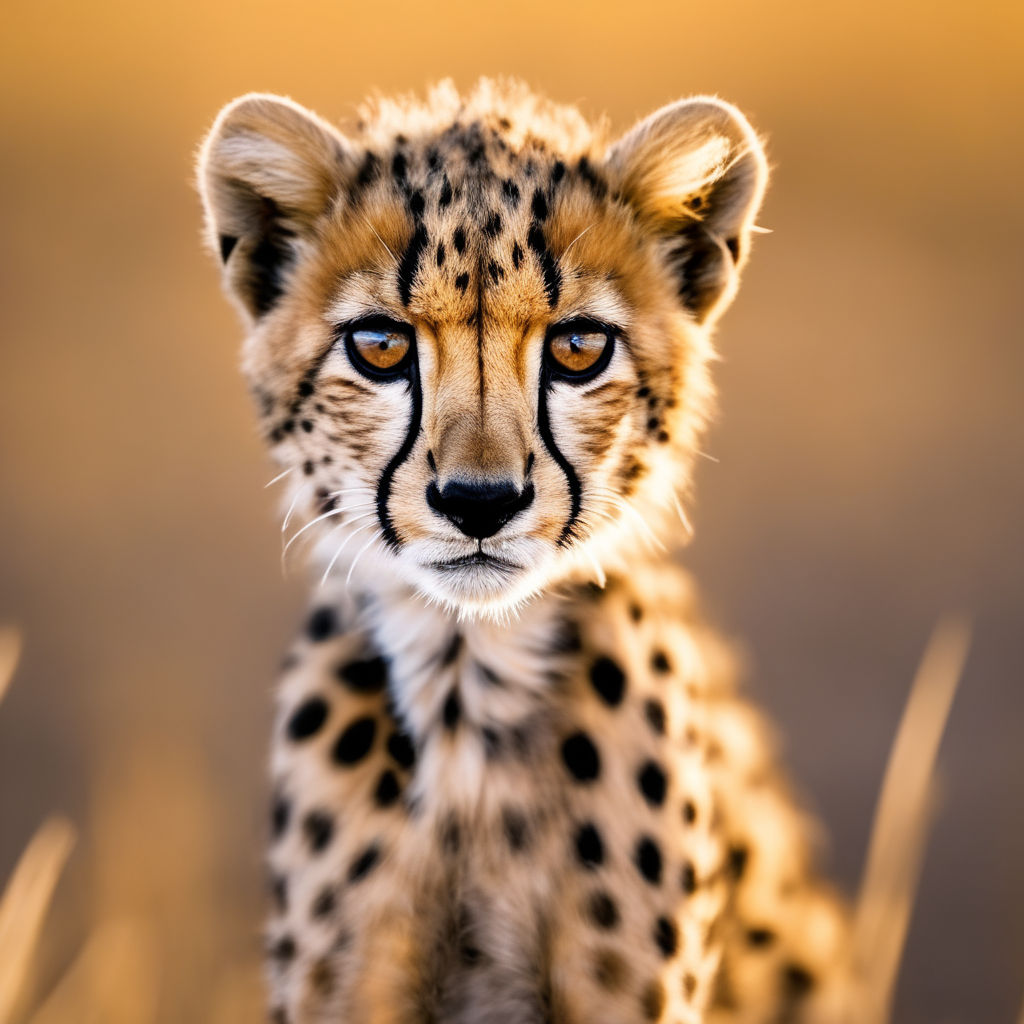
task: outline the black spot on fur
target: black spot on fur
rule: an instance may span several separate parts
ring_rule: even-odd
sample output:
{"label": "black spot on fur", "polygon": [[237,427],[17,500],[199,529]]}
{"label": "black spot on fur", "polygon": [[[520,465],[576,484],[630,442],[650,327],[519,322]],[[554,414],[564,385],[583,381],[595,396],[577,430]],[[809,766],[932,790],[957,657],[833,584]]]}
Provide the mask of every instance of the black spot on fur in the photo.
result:
{"label": "black spot on fur", "polygon": [[219,238],[219,246],[222,262],[227,262],[238,241],[237,237],[222,234]]}
{"label": "black spot on fur", "polygon": [[409,207],[415,219],[421,218],[425,210],[425,200],[423,194],[420,190],[414,190],[410,196],[409,201]]}
{"label": "black spot on fur", "polygon": [[664,1011],[666,998],[664,986],[660,979],[653,979],[645,986],[641,998],[641,1006],[645,1019],[649,1021],[658,1021]]}
{"label": "black spot on fur", "polygon": [[403,255],[397,274],[397,279],[400,297],[403,304],[408,306],[411,296],[412,289],[419,267],[420,260],[429,240],[426,228],[421,222],[416,227],[412,238]]}
{"label": "black spot on fur", "polygon": [[605,930],[613,929],[619,924],[620,916],[618,908],[614,900],[608,892],[603,890],[598,890],[590,895],[587,901],[586,912],[590,921],[598,927]]}
{"label": "black spot on fur", "polygon": [[286,832],[291,816],[291,803],[287,798],[280,794],[274,797],[271,807],[271,834],[274,839],[278,839]]}
{"label": "black spot on fur", "polygon": [[284,935],[277,939],[270,948],[270,956],[276,961],[281,964],[289,963],[295,957],[297,950],[296,944],[294,938],[290,935]]}
{"label": "black spot on fur", "polygon": [[792,1000],[797,1000],[806,996],[814,988],[815,980],[812,974],[803,966],[795,963],[788,963],[783,970],[783,982],[787,997]]}
{"label": "black spot on fur", "polygon": [[697,810],[695,805],[692,800],[688,800],[683,803],[682,815],[684,823],[690,825],[695,823],[697,815]]}
{"label": "black spot on fur", "polygon": [[654,699],[649,699],[644,702],[644,711],[645,717],[652,730],[659,735],[664,735],[666,731],[666,718],[664,706],[660,700]]}
{"label": "black spot on fur", "polygon": [[376,843],[372,843],[351,863],[348,873],[349,882],[354,883],[363,879],[374,869],[380,858],[380,850]]}
{"label": "black spot on fur", "polygon": [[372,747],[376,734],[377,724],[375,719],[365,715],[351,722],[339,736],[332,751],[332,756],[335,762],[342,765],[352,765],[363,759],[369,752]]}
{"label": "black spot on fur", "polygon": [[463,646],[463,637],[461,633],[455,632],[452,637],[442,656],[441,661],[442,666],[447,667],[454,663],[458,656]]}
{"label": "black spot on fur", "polygon": [[439,209],[445,209],[451,204],[453,197],[453,190],[449,179],[446,174],[443,179],[438,201]]}
{"label": "black spot on fur", "polygon": [[466,247],[466,234],[464,228],[460,226],[455,231],[453,235],[453,244],[458,254],[460,255],[464,254]]}
{"label": "black spot on fur", "polygon": [[637,842],[634,854],[634,862],[642,877],[651,884],[660,884],[662,872],[662,857],[660,849],[656,842],[649,836],[644,836]]}
{"label": "black spot on fur", "polygon": [[453,731],[457,726],[461,717],[461,702],[457,692],[454,688],[448,695],[444,703],[442,711],[442,719],[446,728]]}
{"label": "black spot on fur", "polygon": [[747,942],[750,947],[758,949],[765,949],[771,946],[776,940],[777,936],[772,930],[767,928],[756,927],[748,929],[746,936]]}
{"label": "black spot on fur", "polygon": [[407,160],[405,155],[401,152],[396,152],[392,158],[391,169],[394,176],[400,183],[405,181],[407,173]]}
{"label": "black spot on fur", "polygon": [[582,156],[578,162],[576,170],[580,177],[587,185],[594,196],[599,199],[604,198],[607,194],[608,189],[607,185],[604,181],[594,169],[586,156]]}
{"label": "black spot on fur", "polygon": [[455,287],[464,295],[467,290],[469,282],[469,274],[464,272],[458,275],[455,279]]}
{"label": "black spot on fur", "polygon": [[440,242],[437,247],[436,254],[436,264],[439,268],[444,265],[446,258],[446,251],[443,242]]}
{"label": "black spot on fur", "polygon": [[534,193],[531,202],[531,211],[535,220],[539,221],[543,221],[549,216],[549,210],[546,198],[541,190],[537,189]]}
{"label": "black spot on fur", "polygon": [[363,694],[368,694],[381,692],[386,684],[388,671],[388,663],[383,657],[378,656],[368,659],[352,661],[339,667],[337,671],[338,678],[352,691]]}
{"label": "black spot on fur", "polygon": [[313,431],[313,425],[312,421],[308,420],[302,420],[300,424],[301,427],[304,432],[309,433]]}
{"label": "black spot on fur", "polygon": [[667,674],[671,672],[671,665],[667,656],[663,651],[659,649],[652,654],[651,661],[651,667],[654,672],[660,674]]}
{"label": "black spot on fur", "polygon": [[684,892],[688,895],[692,895],[697,890],[697,882],[696,873],[693,864],[687,860],[683,867],[681,875],[681,885]]}
{"label": "black spot on fur", "polygon": [[625,692],[625,676],[622,670],[614,660],[606,656],[602,656],[593,663],[590,670],[590,681],[595,691],[608,706],[615,707],[621,703]]}
{"label": "black spot on fur", "polygon": [[518,203],[520,199],[520,191],[518,186],[512,179],[507,179],[503,182],[502,189],[505,200],[510,206],[515,207]]}
{"label": "black spot on fur", "polygon": [[512,259],[514,268],[518,270],[521,266],[523,259],[523,251],[518,241],[513,244],[512,253]]}
{"label": "black spot on fur", "polygon": [[285,913],[288,908],[288,881],[287,877],[274,875],[270,881],[270,889],[273,899],[275,909],[279,913]]}
{"label": "black spot on fur", "polygon": [[564,740],[561,747],[561,755],[566,768],[577,781],[588,783],[596,779],[600,773],[600,757],[597,749],[591,739],[584,732],[580,731],[571,735]]}
{"label": "black spot on fur", "polygon": [[311,915],[314,919],[321,920],[331,916],[335,911],[337,903],[337,899],[334,890],[330,887],[324,887],[315,898],[311,908]]}
{"label": "black spot on fur", "polygon": [[629,971],[623,958],[616,952],[610,949],[602,949],[596,954],[593,967],[593,975],[598,984],[607,991],[614,992],[619,991],[624,988],[628,980]]}
{"label": "black spot on fur", "polygon": [[502,226],[501,216],[496,211],[492,211],[487,220],[484,226],[485,233],[488,237],[493,238],[500,234]]}
{"label": "black spot on fur", "polygon": [[656,763],[649,760],[640,770],[637,777],[638,786],[647,802],[652,806],[658,807],[663,805],[666,796],[667,782],[663,769]]}
{"label": "black spot on fur", "polygon": [[315,853],[322,852],[329,844],[334,834],[334,820],[326,811],[310,811],[303,820],[303,832],[310,846],[311,851]]}
{"label": "black spot on fur", "polygon": [[389,736],[386,742],[386,748],[389,754],[400,767],[408,769],[414,765],[416,758],[415,748],[409,736],[405,732],[396,731]]}
{"label": "black spot on fur", "polygon": [[401,787],[397,777],[392,770],[388,769],[381,774],[375,790],[374,797],[376,804],[382,808],[390,807],[396,802],[401,794]]}
{"label": "black spot on fur", "polygon": [[488,272],[492,281],[496,283],[502,279],[505,275],[504,269],[494,260],[490,260],[488,267]]}
{"label": "black spot on fur", "polygon": [[357,189],[363,189],[378,176],[380,168],[380,161],[376,154],[369,150],[365,155],[357,175],[356,182]]}
{"label": "black spot on fur", "polygon": [[565,163],[561,160],[556,160],[553,165],[551,173],[551,179],[552,183],[556,184],[561,181],[565,174],[566,170]]}
{"label": "black spot on fur", "polygon": [[654,934],[655,942],[662,955],[667,959],[673,957],[678,949],[678,928],[674,920],[665,916],[660,916],[655,923]]}
{"label": "black spot on fur", "polygon": [[737,882],[741,880],[745,872],[749,857],[749,851],[747,847],[740,845],[735,845],[729,848],[728,857],[729,869],[734,878]]}
{"label": "black spot on fur", "polygon": [[502,827],[505,838],[511,850],[517,853],[521,852],[529,846],[529,829],[527,819],[522,812],[514,808],[505,808],[502,813]]}
{"label": "black spot on fur", "polygon": [[537,257],[544,278],[546,294],[549,306],[553,308],[557,305],[559,299],[561,283],[561,272],[554,258],[548,249],[542,227],[539,223],[534,222],[529,229],[527,244]]}
{"label": "black spot on fur", "polygon": [[307,635],[312,642],[322,642],[338,632],[338,624],[335,612],[331,607],[321,606],[313,611],[307,623]]}
{"label": "black spot on fur", "polygon": [[596,826],[591,821],[579,825],[574,838],[574,844],[577,858],[582,866],[589,870],[593,870],[602,865],[605,857],[603,840]]}
{"label": "black spot on fur", "polygon": [[320,697],[312,697],[299,706],[292,714],[288,720],[286,727],[288,738],[295,742],[306,740],[317,734],[323,726],[327,718],[329,708],[325,700]]}

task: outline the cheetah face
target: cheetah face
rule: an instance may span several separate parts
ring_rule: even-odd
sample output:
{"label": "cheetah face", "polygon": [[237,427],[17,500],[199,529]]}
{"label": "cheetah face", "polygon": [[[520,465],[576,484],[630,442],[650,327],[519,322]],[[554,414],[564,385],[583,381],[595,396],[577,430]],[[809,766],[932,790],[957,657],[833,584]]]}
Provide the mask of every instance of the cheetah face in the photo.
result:
{"label": "cheetah face", "polygon": [[709,405],[708,329],[732,296],[765,180],[764,160],[756,137],[736,110],[716,100],[700,99],[667,106],[610,147],[572,111],[548,105],[525,91],[482,85],[465,100],[443,85],[424,106],[382,104],[368,111],[357,133],[347,137],[287,100],[247,96],[222,111],[203,149],[199,171],[210,237],[222,256],[228,286],[250,329],[243,360],[269,444],[285,475],[296,536],[309,537],[326,575],[340,570],[372,587],[397,578],[464,612],[499,611],[558,581],[595,571],[666,528],[665,510],[675,509]]}

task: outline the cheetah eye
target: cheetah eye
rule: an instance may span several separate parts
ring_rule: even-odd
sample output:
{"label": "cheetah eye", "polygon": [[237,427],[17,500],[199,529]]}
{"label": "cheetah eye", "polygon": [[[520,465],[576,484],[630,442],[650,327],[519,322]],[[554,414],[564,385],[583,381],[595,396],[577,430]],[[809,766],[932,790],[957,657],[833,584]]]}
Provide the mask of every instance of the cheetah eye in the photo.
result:
{"label": "cheetah eye", "polygon": [[615,331],[608,325],[585,318],[554,325],[548,330],[545,347],[545,354],[549,369],[554,377],[580,384],[595,377],[607,366],[614,349]]}
{"label": "cheetah eye", "polygon": [[382,317],[373,317],[345,325],[342,330],[348,356],[354,367],[366,376],[376,380],[386,380],[402,375],[408,367],[413,349],[413,329],[408,325]]}

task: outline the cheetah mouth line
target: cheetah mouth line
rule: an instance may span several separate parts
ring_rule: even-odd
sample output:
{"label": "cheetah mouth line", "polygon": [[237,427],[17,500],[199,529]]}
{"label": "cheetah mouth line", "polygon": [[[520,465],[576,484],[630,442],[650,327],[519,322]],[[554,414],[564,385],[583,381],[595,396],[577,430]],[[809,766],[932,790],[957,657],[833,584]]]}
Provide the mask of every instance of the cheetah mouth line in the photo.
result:
{"label": "cheetah mouth line", "polygon": [[491,569],[503,573],[511,574],[522,570],[523,566],[517,563],[502,559],[479,550],[470,554],[456,558],[430,563],[433,569],[441,571],[454,571],[478,568]]}

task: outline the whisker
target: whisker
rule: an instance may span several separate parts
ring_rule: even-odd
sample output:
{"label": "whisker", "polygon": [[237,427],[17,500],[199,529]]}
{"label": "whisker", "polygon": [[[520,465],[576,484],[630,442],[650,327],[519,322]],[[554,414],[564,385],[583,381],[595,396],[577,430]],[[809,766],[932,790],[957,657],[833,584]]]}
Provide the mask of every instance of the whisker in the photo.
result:
{"label": "whisker", "polygon": [[321,587],[325,585],[330,573],[344,549],[350,540],[359,533],[369,529],[372,524],[367,524],[347,534],[335,552],[322,577],[320,583]]}
{"label": "whisker", "polygon": [[587,227],[576,236],[564,249],[559,259],[563,259],[568,253],[571,248],[591,229],[596,226],[597,222],[594,222]]}
{"label": "whisker", "polygon": [[288,541],[285,545],[282,551],[282,560],[288,551],[297,539],[315,524],[333,516],[341,515],[348,510],[340,506],[339,508],[331,509],[311,520],[299,529]]}
{"label": "whisker", "polygon": [[282,534],[286,532],[297,504],[306,487],[303,485],[298,488],[290,504],[285,516],[281,529]]}
{"label": "whisker", "polygon": [[394,253],[384,241],[379,234],[370,221],[365,215],[361,215],[361,218],[390,256],[397,268],[399,262]]}
{"label": "whisker", "polygon": [[264,485],[264,489],[268,488],[272,486],[294,471],[295,467],[294,466],[284,470]]}
{"label": "whisker", "polygon": [[360,558],[372,545],[380,540],[380,536],[374,535],[370,539],[357,553],[349,569],[345,582],[346,587],[349,585],[355,568]]}

